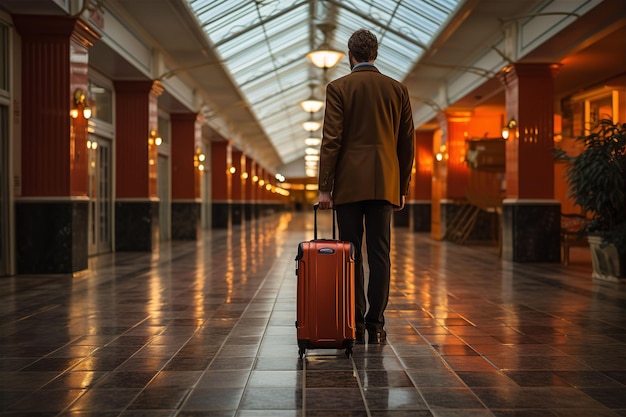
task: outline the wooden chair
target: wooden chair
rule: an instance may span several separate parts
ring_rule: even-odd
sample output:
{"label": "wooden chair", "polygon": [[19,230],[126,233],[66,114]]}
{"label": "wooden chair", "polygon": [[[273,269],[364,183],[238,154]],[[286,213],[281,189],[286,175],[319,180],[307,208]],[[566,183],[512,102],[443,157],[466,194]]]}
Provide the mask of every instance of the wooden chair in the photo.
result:
{"label": "wooden chair", "polygon": [[561,213],[561,230],[560,237],[562,252],[562,261],[563,265],[569,265],[569,251],[570,247],[583,247],[588,245],[586,236],[583,231],[588,221],[587,217],[583,214],[569,213]]}

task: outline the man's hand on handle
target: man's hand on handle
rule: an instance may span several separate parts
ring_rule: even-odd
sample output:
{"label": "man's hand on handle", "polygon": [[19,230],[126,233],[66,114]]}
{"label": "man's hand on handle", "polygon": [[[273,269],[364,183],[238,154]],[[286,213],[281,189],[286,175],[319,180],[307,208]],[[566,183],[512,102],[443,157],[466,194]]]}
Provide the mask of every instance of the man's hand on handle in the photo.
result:
{"label": "man's hand on handle", "polygon": [[400,204],[400,206],[398,207],[394,207],[394,211],[400,211],[404,208],[405,204],[405,195],[401,195]]}
{"label": "man's hand on handle", "polygon": [[332,197],[330,192],[320,191],[319,193],[318,200],[319,208],[323,210],[329,209],[332,208]]}

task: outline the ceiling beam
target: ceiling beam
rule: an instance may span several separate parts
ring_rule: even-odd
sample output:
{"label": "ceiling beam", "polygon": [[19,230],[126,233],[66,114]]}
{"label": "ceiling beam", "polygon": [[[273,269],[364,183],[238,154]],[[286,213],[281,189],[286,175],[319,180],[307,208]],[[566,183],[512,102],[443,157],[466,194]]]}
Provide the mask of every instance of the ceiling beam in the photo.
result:
{"label": "ceiling beam", "polygon": [[[248,31],[256,28],[261,27],[270,22],[308,3],[308,0],[297,2],[275,14],[270,16],[266,19],[262,19],[255,23],[236,32],[235,32],[213,44],[213,47],[217,49],[227,43],[237,38]],[[202,24],[203,29],[206,24]]]}
{"label": "ceiling beam", "polygon": [[343,3],[336,0],[325,0],[338,7],[356,15],[361,18],[380,27],[384,27],[384,30],[395,35],[408,42],[425,50],[429,49],[426,45],[410,37],[405,34],[390,27],[381,25],[381,22],[377,21],[367,14],[351,7]]}

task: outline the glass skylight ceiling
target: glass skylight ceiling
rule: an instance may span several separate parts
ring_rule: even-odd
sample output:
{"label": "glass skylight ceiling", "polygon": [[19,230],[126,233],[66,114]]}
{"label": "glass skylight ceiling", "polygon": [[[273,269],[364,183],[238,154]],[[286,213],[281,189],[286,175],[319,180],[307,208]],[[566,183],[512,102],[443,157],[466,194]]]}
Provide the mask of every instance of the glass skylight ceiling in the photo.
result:
{"label": "glass skylight ceiling", "polygon": [[[309,135],[301,125],[311,117],[298,104],[311,96],[311,84],[315,85],[314,93],[318,99],[324,100],[325,83],[349,72],[348,60],[345,56],[337,67],[325,72],[313,66],[304,56],[325,41],[334,49],[347,53],[347,40],[354,31],[361,28],[370,29],[379,39],[379,51],[376,63],[381,72],[401,81],[463,0],[205,0],[187,0],[226,68],[248,102],[260,124],[285,164],[304,157],[306,145],[303,140]],[[332,23],[336,29],[326,37],[318,27],[319,23]],[[314,115],[321,122],[323,109]],[[312,136],[320,136],[319,130]]]}

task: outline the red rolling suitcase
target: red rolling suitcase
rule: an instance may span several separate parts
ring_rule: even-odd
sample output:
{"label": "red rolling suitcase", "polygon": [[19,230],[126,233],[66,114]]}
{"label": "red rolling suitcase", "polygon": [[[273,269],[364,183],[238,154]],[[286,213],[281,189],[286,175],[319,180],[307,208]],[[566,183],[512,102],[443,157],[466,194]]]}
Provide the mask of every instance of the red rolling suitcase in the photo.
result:
{"label": "red rolling suitcase", "polygon": [[335,215],[334,208],[332,213],[333,231],[333,239],[317,239],[317,214],[318,204],[314,208],[314,240],[299,243],[297,258],[297,310],[296,319],[297,337],[300,359],[305,355],[307,349],[327,348],[338,349],[345,349],[346,356],[351,357],[355,341],[355,305],[354,282],[354,248],[352,243],[335,239]]}

